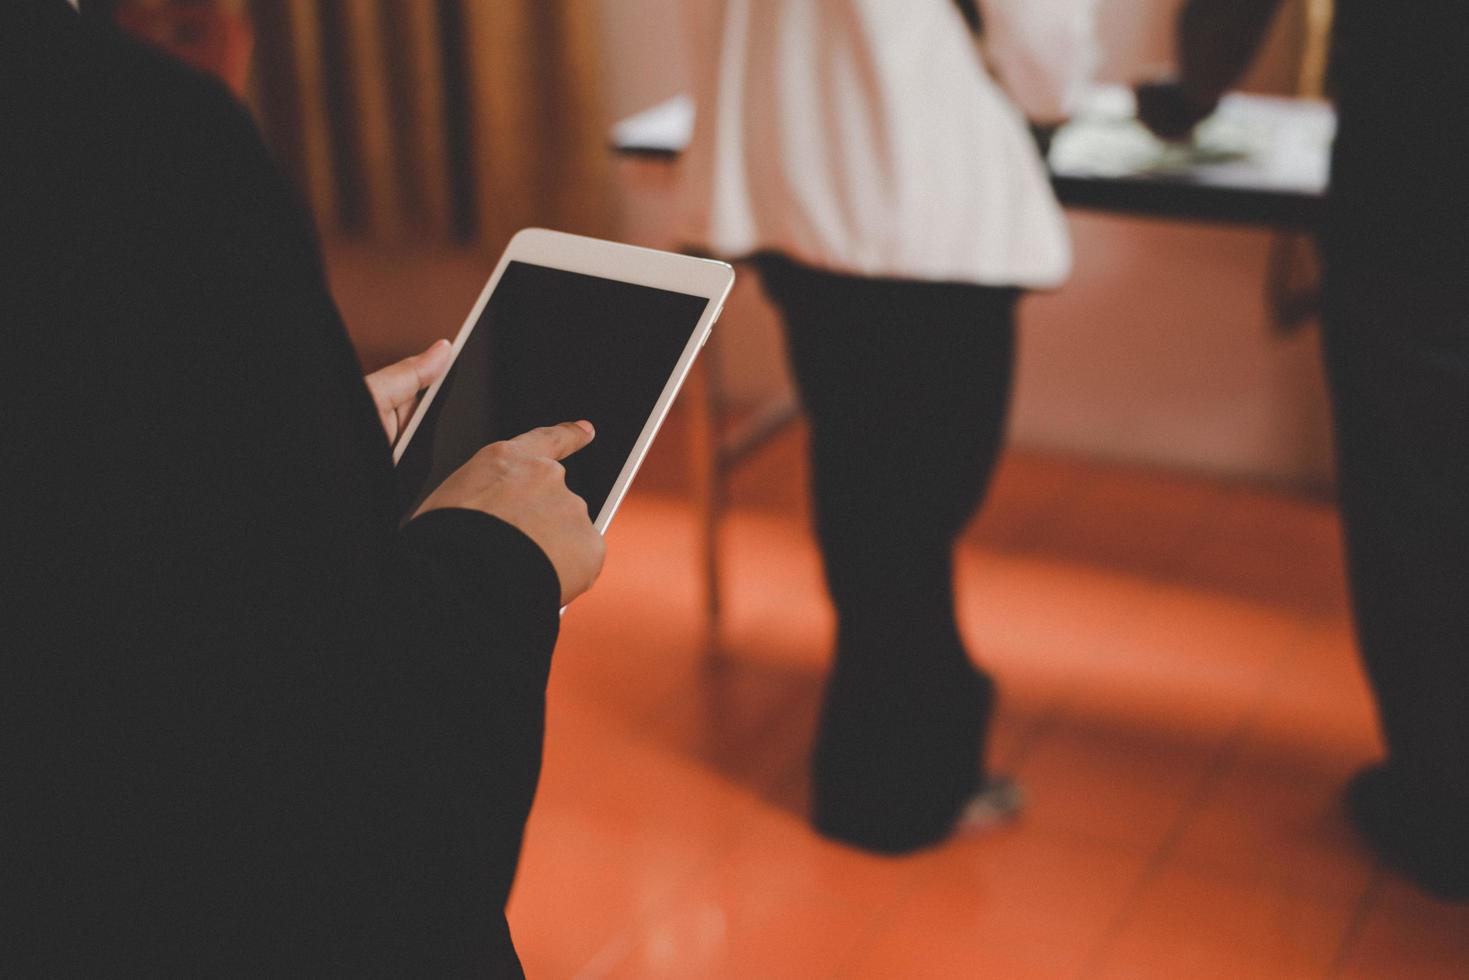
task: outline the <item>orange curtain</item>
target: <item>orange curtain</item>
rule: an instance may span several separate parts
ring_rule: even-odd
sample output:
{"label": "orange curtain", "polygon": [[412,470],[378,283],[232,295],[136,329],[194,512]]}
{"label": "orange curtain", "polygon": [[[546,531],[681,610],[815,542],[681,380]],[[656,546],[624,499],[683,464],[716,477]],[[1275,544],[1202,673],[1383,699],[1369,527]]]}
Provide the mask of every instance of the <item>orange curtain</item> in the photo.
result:
{"label": "orange curtain", "polygon": [[269,138],[309,199],[324,232],[381,241],[466,239],[496,252],[517,228],[533,223],[592,234],[606,234],[612,214],[594,0],[250,0],[245,5],[257,39],[249,94]]}
{"label": "orange curtain", "polygon": [[592,0],[463,0],[468,74],[474,111],[472,152],[481,231],[487,242],[497,246],[522,226],[538,224],[595,234],[607,234],[611,216],[607,127],[602,98],[603,87],[594,27],[598,13]]}

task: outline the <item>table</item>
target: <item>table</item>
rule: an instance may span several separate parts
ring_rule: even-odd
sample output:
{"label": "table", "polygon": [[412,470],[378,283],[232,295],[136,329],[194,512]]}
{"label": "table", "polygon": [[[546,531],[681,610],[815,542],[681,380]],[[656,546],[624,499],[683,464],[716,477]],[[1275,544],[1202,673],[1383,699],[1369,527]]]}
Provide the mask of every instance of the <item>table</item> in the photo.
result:
{"label": "table", "polygon": [[[1131,90],[1121,86],[1102,86],[1089,93],[1075,119],[1060,128],[1051,143],[1047,161],[1056,193],[1064,206],[1194,221],[1220,221],[1305,231],[1319,222],[1327,189],[1330,145],[1335,131],[1335,113],[1328,103],[1314,100],[1233,93],[1225,97],[1214,117],[1202,124],[1191,146],[1168,146],[1150,135],[1135,119]],[[678,95],[614,124],[610,144],[618,154],[673,161],[688,146],[694,123],[694,104],[688,96]]]}
{"label": "table", "polygon": [[[1056,130],[1046,160],[1056,197],[1067,207],[1165,219],[1264,226],[1282,233],[1277,246],[1288,246],[1291,236],[1314,229],[1323,217],[1328,184],[1330,147],[1337,123],[1331,105],[1317,100],[1230,93],[1214,116],[1199,126],[1190,144],[1164,144],[1137,122],[1131,89],[1104,85],[1088,93],[1074,119]],[[799,409],[785,398],[760,407],[738,426],[728,427],[717,367],[717,344],[709,344],[689,379],[692,411],[690,465],[700,523],[700,564],[703,572],[708,650],[718,654],[721,601],[718,532],[725,477],[735,466],[796,417]],[[687,95],[678,95],[615,123],[609,136],[613,150],[621,156],[674,162],[690,142],[695,120],[695,104]],[[1290,247],[1272,249],[1271,283],[1290,280]]]}

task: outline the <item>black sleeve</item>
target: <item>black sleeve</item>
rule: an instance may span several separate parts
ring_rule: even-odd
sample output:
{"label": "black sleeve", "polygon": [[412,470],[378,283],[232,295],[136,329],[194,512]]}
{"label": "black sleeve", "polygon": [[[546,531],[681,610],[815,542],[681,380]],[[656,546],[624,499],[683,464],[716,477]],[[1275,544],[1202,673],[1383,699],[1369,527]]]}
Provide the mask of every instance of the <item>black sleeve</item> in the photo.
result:
{"label": "black sleeve", "polygon": [[303,211],[270,166],[252,131],[241,135],[221,169],[238,178],[237,193],[220,194],[217,235],[233,263],[234,301],[259,313],[238,328],[249,333],[250,385],[267,376],[280,379],[278,391],[241,390],[241,401],[274,398],[281,411],[271,440],[251,440],[262,451],[261,470],[297,472],[295,499],[282,502],[299,516],[286,520],[300,534],[300,548],[320,548],[340,563],[364,562],[352,575],[332,569],[360,595],[324,597],[344,618],[370,606],[374,636],[364,636],[360,624],[341,623],[328,642],[359,644],[371,655],[342,652],[365,669],[344,687],[358,702],[342,713],[341,770],[362,775],[327,782],[356,805],[346,812],[336,800],[320,800],[322,811],[344,813],[335,833],[361,848],[355,860],[380,861],[380,879],[346,865],[338,882],[346,920],[393,930],[404,964],[473,973],[493,963],[513,969],[503,915],[539,773],[547,675],[559,624],[559,581],[547,557],[525,534],[484,514],[460,510],[429,512],[398,530],[387,445],[330,299]]}
{"label": "black sleeve", "polygon": [[6,792],[1,860],[10,886],[27,896],[26,915],[0,944],[0,972],[9,975],[497,975],[519,972],[502,915],[540,765],[546,676],[558,627],[559,582],[546,556],[518,530],[476,511],[434,511],[398,529],[389,450],[327,288],[308,219],[239,106],[215,83],[111,36],[82,37],[65,5],[25,2],[0,12],[0,108],[7,135],[0,212],[26,250],[0,290],[12,352],[0,369],[22,408],[6,425],[6,456],[17,498],[0,515],[11,564],[27,573],[8,599],[0,742],[19,756]]}
{"label": "black sleeve", "polygon": [[[554,569],[539,547],[515,527],[478,512],[448,509],[429,512],[408,523],[399,537],[408,594],[406,628],[420,631],[416,641],[403,641],[405,650],[430,645],[446,670],[444,686],[461,699],[470,772],[444,772],[443,781],[449,792],[464,792],[477,800],[484,826],[491,830],[484,886],[497,910],[507,901],[524,828],[538,779],[549,656],[558,630],[560,586]],[[495,638],[495,657],[485,658],[486,637]]]}
{"label": "black sleeve", "polygon": [[982,16],[977,4],[977,0],[954,0],[969,29],[977,35],[983,34]]}

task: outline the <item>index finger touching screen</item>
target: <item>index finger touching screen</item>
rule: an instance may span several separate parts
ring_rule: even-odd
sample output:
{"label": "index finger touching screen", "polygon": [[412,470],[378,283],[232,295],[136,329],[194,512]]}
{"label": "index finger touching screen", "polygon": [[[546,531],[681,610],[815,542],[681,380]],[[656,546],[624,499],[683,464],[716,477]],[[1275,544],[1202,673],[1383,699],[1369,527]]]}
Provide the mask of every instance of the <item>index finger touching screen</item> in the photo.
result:
{"label": "index finger touching screen", "polygon": [[438,391],[431,399],[398,462],[399,513],[410,516],[428,494],[486,444],[514,437],[533,428],[585,418],[596,428],[596,439],[565,460],[567,486],[586,501],[590,515],[601,518],[638,442],[651,421],[666,389],[682,380],[677,370],[713,298],[512,259],[508,262]]}

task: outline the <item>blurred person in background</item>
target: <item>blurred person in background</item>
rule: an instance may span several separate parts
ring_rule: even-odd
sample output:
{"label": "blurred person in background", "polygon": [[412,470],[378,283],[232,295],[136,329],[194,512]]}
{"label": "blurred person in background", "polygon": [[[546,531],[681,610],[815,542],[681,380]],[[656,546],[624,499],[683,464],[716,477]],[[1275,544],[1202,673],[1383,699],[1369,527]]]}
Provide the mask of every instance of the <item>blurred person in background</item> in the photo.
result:
{"label": "blurred person in background", "polygon": [[389,450],[422,390],[447,368],[447,342],[364,379],[326,284],[309,217],[271,160],[244,108],[214,79],[119,35],[105,3],[76,9],[64,0],[0,2],[0,225],[9,247],[0,278],[7,504],[0,518],[10,582],[0,600],[4,647],[0,655],[0,976],[520,976],[504,913],[540,768],[546,681],[562,606],[589,586],[601,567],[602,541],[556,462],[592,439],[586,424],[565,423],[489,447],[447,480],[401,528]]}
{"label": "blurred person in background", "polygon": [[698,47],[697,123],[685,164],[686,236],[703,250],[727,257],[752,257],[783,320],[790,363],[810,425],[816,527],[837,622],[835,663],[825,693],[812,764],[814,824],[826,836],[879,852],[902,853],[944,840],[958,824],[1014,808],[1013,788],[985,776],[984,741],[996,699],[995,684],[967,653],[955,619],[952,552],[958,533],[982,502],[1001,447],[1014,358],[1016,302],[1024,289],[1059,286],[1070,269],[1068,234],[1025,116],[1048,123],[1063,119],[1089,79],[1094,56],[1091,0],[787,0],[717,0]]}
{"label": "blurred person in background", "polygon": [[[1323,299],[1324,354],[1334,414],[1339,491],[1359,645],[1377,701],[1388,757],[1358,774],[1347,788],[1347,809],[1356,827],[1384,861],[1441,898],[1469,899],[1469,197],[1464,174],[1469,161],[1469,26],[1463,4],[1445,0],[1400,3],[1336,0],[1331,81],[1339,116],[1326,220],[1319,237],[1325,268]],[[1139,115],[1160,136],[1180,139],[1209,114],[1249,65],[1279,0],[1190,0],[1181,11],[1177,78],[1139,86]]]}

